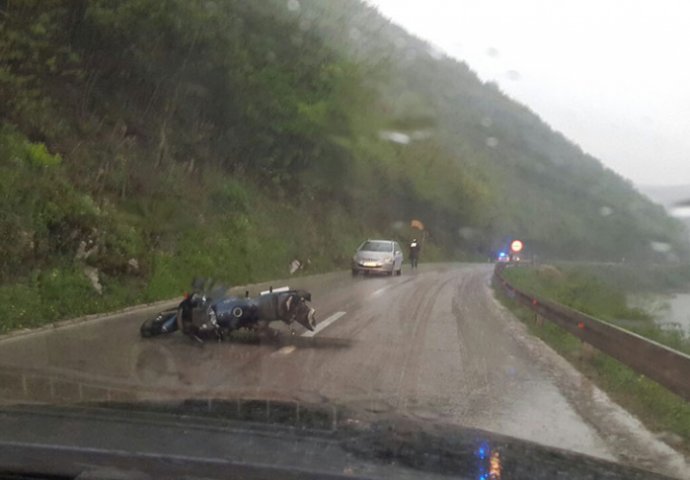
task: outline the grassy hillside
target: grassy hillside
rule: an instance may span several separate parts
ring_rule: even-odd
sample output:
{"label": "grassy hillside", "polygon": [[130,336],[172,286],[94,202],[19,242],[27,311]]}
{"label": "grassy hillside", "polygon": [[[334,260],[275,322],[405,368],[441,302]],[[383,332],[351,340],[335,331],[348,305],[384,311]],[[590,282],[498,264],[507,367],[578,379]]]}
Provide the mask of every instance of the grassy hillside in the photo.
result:
{"label": "grassy hillside", "polygon": [[[426,45],[395,27],[360,2],[278,2],[155,0],[0,0],[0,214],[0,315],[3,329],[179,294],[194,274],[212,275],[233,283],[285,275],[291,258],[311,259],[310,271],[347,268],[350,252],[366,236],[410,237],[409,220],[419,218],[429,227],[424,259],[485,257],[508,237],[521,236],[541,255],[599,258],[620,257],[666,259],[649,248],[651,241],[670,245],[673,256],[682,253],[675,225],[621,179],[551,130],[525,108],[509,100],[494,87],[482,84],[464,64],[430,54]],[[602,216],[604,206],[614,213]]]}

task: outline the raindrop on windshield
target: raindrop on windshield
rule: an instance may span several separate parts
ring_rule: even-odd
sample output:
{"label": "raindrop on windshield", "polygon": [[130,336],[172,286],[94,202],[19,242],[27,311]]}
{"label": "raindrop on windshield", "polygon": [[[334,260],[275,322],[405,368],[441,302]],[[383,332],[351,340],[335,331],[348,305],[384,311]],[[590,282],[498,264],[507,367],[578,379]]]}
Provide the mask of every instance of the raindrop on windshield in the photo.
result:
{"label": "raindrop on windshield", "polygon": [[428,53],[432,58],[436,60],[440,60],[444,58],[444,52],[439,48],[434,46],[430,46],[427,51],[428,51]]}
{"label": "raindrop on windshield", "polygon": [[411,139],[417,141],[421,140],[425,140],[432,137],[433,133],[429,130],[416,130],[409,135]]}
{"label": "raindrop on windshield", "polygon": [[403,144],[409,144],[411,139],[409,135],[400,132],[390,131],[380,131],[379,134],[379,138],[383,140],[387,140],[394,143]]}
{"label": "raindrop on windshield", "polygon": [[669,253],[672,249],[671,245],[665,242],[653,241],[650,244],[651,248],[655,251],[659,253]]}
{"label": "raindrop on windshield", "polygon": [[294,35],[291,37],[291,41],[293,45],[297,47],[301,47],[303,44],[303,39],[301,35]]}
{"label": "raindrop on windshield", "polygon": [[479,234],[479,232],[476,228],[470,227],[460,227],[458,230],[458,235],[462,238],[466,240],[469,240],[473,238]]}
{"label": "raindrop on windshield", "polygon": [[402,60],[404,64],[408,65],[414,62],[417,57],[417,53],[414,49],[410,48],[405,51],[405,52]]}
{"label": "raindrop on windshield", "polygon": [[481,121],[481,125],[487,128],[491,127],[493,124],[493,122],[491,118],[487,116],[484,116]]}
{"label": "raindrop on windshield", "polygon": [[486,145],[491,148],[495,148],[498,144],[498,139],[497,139],[494,137],[488,137],[486,140]]}
{"label": "raindrop on windshield", "polygon": [[300,8],[300,4],[298,0],[288,0],[287,5],[288,10],[293,11],[298,11]]}
{"label": "raindrop on windshield", "polygon": [[681,206],[676,206],[671,208],[670,212],[672,216],[679,218],[690,218],[690,205],[679,205]]}
{"label": "raindrop on windshield", "polygon": [[306,18],[302,18],[299,22],[299,26],[300,30],[304,32],[308,31],[311,27],[311,20],[310,20]]}
{"label": "raindrop on windshield", "polygon": [[613,213],[613,209],[607,206],[602,206],[599,210],[599,212],[602,217],[606,217],[611,215]]}
{"label": "raindrop on windshield", "polygon": [[521,76],[519,72],[514,70],[508,70],[510,71],[506,72],[506,77],[510,80],[515,81],[519,81],[521,78]]}
{"label": "raindrop on windshield", "polygon": [[494,58],[496,58],[499,56],[499,52],[496,48],[492,47],[489,47],[486,51],[487,56]]}

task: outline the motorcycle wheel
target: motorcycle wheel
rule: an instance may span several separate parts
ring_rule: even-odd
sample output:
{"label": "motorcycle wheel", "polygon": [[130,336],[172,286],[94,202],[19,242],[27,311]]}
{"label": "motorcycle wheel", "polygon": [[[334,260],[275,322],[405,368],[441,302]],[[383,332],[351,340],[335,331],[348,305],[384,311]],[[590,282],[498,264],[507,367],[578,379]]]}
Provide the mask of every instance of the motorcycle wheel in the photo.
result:
{"label": "motorcycle wheel", "polygon": [[153,328],[153,324],[155,320],[156,319],[148,319],[142,324],[140,329],[140,333],[143,338],[149,338],[153,336],[154,336]]}

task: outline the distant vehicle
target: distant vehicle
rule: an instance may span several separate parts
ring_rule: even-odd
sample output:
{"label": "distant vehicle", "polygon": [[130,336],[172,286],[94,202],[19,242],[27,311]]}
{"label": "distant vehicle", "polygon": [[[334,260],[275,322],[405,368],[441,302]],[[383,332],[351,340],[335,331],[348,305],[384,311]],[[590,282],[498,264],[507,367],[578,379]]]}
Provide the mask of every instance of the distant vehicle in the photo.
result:
{"label": "distant vehicle", "polygon": [[517,253],[511,253],[509,254],[505,252],[500,252],[496,258],[496,262],[503,263],[507,263],[514,262],[516,263],[521,261],[521,256]]}
{"label": "distant vehicle", "polygon": [[389,275],[401,275],[402,271],[402,265],[404,260],[402,250],[398,242],[390,240],[365,240],[358,248],[352,259],[352,275],[355,276],[362,272],[366,274],[373,273],[381,273]]}

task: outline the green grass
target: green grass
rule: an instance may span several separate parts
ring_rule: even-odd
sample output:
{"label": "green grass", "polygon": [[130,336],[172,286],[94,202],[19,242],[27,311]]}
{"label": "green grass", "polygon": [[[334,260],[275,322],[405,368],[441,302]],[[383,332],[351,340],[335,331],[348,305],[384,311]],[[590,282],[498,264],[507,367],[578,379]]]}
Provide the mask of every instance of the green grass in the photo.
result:
{"label": "green grass", "polygon": [[[677,396],[655,382],[639,374],[620,362],[596,350],[583,354],[583,344],[579,339],[553,324],[547,321],[540,325],[536,323],[534,313],[497,290],[497,296],[501,302],[526,324],[531,333],[544,341],[611,397],[615,401],[636,416],[650,429],[657,432],[671,432],[681,438],[683,442],[678,446],[686,453],[690,453],[690,403]],[[524,274],[513,271],[510,276],[512,280]],[[521,287],[525,287],[526,281],[523,281]]]}
{"label": "green grass", "polygon": [[662,292],[686,291],[690,283],[690,264],[681,261],[673,263],[658,264],[644,263],[626,263],[614,264],[610,263],[579,265],[573,264],[562,264],[556,263],[555,266],[565,271],[579,271],[589,275],[593,275],[601,281],[610,285],[614,285],[628,292],[645,292],[649,291]]}
{"label": "green grass", "polygon": [[86,277],[79,268],[67,265],[52,268],[22,282],[0,285],[0,333],[23,328],[31,328],[66,318],[73,318],[88,314],[112,310],[145,300],[141,294],[141,282],[134,280],[126,282],[114,280],[105,275],[100,278],[105,291],[103,295],[97,294]]}

